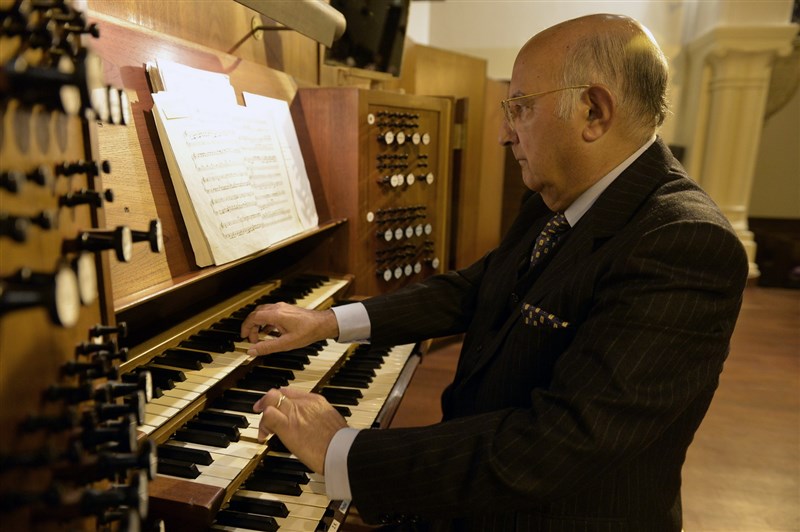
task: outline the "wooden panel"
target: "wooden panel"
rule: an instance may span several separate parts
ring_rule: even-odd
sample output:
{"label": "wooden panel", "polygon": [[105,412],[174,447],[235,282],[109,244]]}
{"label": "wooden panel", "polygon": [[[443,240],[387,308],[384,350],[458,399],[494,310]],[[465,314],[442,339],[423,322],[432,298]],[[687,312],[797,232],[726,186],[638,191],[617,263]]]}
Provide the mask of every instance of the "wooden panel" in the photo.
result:
{"label": "wooden panel", "polygon": [[[449,187],[450,101],[445,99],[348,88],[300,89],[292,110],[306,160],[317,161],[313,171],[321,183],[322,196],[332,216],[349,218],[347,237],[338,253],[339,267],[356,275],[355,294],[370,295],[388,291],[443,269],[447,262]],[[401,144],[394,138],[387,142],[386,132],[409,137]],[[413,134],[428,140],[414,144]],[[429,172],[432,178],[429,184],[425,178]],[[430,224],[431,233],[423,231]]]}
{"label": "wooden panel", "polygon": [[456,146],[461,142],[464,152],[460,175],[453,175],[453,187],[459,191],[459,207],[455,214],[458,224],[454,231],[455,239],[455,256],[452,263],[455,267],[466,266],[488,251],[480,235],[480,227],[497,227],[496,209],[484,210],[481,206],[484,199],[481,195],[481,180],[489,177],[482,176],[482,149],[484,141],[484,114],[486,95],[486,60],[449,51],[407,42],[402,67],[401,86],[406,92],[421,95],[445,95],[467,100],[467,110],[461,139],[456,139]]}
{"label": "wooden panel", "polygon": [[252,36],[252,27],[257,26],[277,26],[275,22],[232,0],[207,2],[167,1],[163,2],[127,0],[82,0],[82,4],[98,14],[103,14],[167,35],[185,40],[281,71],[308,83],[318,83],[317,43],[301,34],[291,31],[266,31],[259,39]]}
{"label": "wooden panel", "polygon": [[503,99],[507,97],[508,83],[494,80],[487,79],[484,112],[485,120],[483,130],[483,135],[480,179],[478,183],[480,202],[480,215],[483,222],[477,226],[476,237],[476,245],[478,250],[488,250],[497,246],[502,235],[501,224],[503,213],[503,177],[506,154],[507,149],[499,144],[499,132],[504,119],[499,103]]}
{"label": "wooden panel", "polygon": [[[106,382],[106,377],[93,378],[84,374],[73,375],[65,369],[69,362],[89,362],[90,357],[75,352],[79,344],[91,341],[90,328],[113,320],[110,304],[109,277],[109,251],[82,254],[74,245],[79,234],[105,228],[103,209],[84,204],[69,207],[61,203],[67,194],[101,189],[93,173],[82,170],[64,176],[58,165],[97,160],[94,126],[77,115],[67,115],[56,108],[60,92],[57,86],[47,91],[41,77],[27,78],[14,88],[5,85],[7,69],[3,71],[4,93],[0,108],[0,171],[5,179],[14,171],[29,175],[39,167],[55,178],[42,184],[28,179],[19,180],[16,192],[12,187],[0,187],[0,213],[6,221],[11,217],[29,219],[51,212],[52,227],[42,227],[32,222],[19,240],[12,239],[5,229],[0,239],[0,462],[0,518],[4,530],[55,529],[94,529],[94,518],[81,516],[82,512],[65,505],[67,499],[79,496],[85,488],[101,489],[108,484],[78,474],[55,478],[54,465],[65,467],[97,458],[91,445],[77,446],[81,432],[90,433],[99,423],[91,417],[95,401],[46,398],[45,392],[52,386],[74,387],[80,384],[92,386]],[[26,68],[38,69],[52,77],[57,69],[41,53],[24,47],[29,43],[0,34],[0,62],[5,66],[18,56],[26,58]],[[12,302],[38,286],[40,303],[29,308],[14,308]],[[71,422],[73,426],[25,429],[22,424],[47,418]],[[18,99],[35,87],[44,99],[25,106]],[[40,497],[58,483],[62,489],[47,501]],[[20,273],[27,270],[34,275],[23,282]],[[22,465],[20,461],[39,455],[36,461]],[[34,26],[36,14],[25,20]],[[16,500],[12,510],[5,505]],[[71,311],[54,312],[57,307]]]}

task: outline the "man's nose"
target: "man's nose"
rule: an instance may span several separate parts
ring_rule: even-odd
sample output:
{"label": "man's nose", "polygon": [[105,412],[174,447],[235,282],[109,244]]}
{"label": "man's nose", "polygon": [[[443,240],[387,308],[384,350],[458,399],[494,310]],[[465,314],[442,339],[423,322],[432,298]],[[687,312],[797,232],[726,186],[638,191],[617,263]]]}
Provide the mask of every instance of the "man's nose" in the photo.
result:
{"label": "man's nose", "polygon": [[518,138],[515,131],[511,129],[506,120],[504,118],[501,122],[499,131],[498,140],[499,144],[506,146],[510,146],[518,142]]}

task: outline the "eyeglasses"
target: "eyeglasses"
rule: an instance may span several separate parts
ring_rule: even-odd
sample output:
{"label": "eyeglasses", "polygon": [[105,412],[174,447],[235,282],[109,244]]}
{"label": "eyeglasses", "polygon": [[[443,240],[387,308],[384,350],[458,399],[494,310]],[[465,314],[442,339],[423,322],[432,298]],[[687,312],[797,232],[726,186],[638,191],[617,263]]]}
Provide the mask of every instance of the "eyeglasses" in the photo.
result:
{"label": "eyeglasses", "polygon": [[589,88],[592,85],[579,85],[575,86],[571,86],[535,93],[518,96],[502,100],[500,103],[503,110],[506,122],[511,130],[514,131],[514,120],[519,117],[520,112],[523,105],[516,103],[520,100],[532,98],[566,90]]}

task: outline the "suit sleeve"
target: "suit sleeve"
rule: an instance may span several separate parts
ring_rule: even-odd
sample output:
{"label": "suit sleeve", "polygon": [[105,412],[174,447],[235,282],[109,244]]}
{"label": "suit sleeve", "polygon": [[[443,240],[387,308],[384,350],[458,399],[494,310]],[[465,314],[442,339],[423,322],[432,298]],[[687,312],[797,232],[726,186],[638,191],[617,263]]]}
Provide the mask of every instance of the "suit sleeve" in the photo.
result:
{"label": "suit sleeve", "polygon": [[394,345],[415,342],[433,338],[457,334],[465,331],[474,312],[479,287],[485,271],[494,253],[492,252],[465,269],[432,276],[424,281],[403,288],[393,293],[374,297],[364,301],[370,319],[372,343],[378,345]]}
{"label": "suit sleeve", "polygon": [[739,308],[748,265],[741,244],[728,227],[702,222],[674,222],[654,229],[632,240],[627,252],[618,254],[602,277],[595,280],[595,289],[572,342],[556,361],[550,387],[531,391],[531,408],[511,408],[419,428],[362,431],[354,442],[348,461],[354,503],[366,520],[375,520],[386,512],[440,517],[475,512],[494,512],[547,503],[581,490],[599,476],[611,474],[644,452],[670,439],[672,427],[689,424],[680,431],[689,441],[667,442],[665,448],[687,446],[715,390]]}

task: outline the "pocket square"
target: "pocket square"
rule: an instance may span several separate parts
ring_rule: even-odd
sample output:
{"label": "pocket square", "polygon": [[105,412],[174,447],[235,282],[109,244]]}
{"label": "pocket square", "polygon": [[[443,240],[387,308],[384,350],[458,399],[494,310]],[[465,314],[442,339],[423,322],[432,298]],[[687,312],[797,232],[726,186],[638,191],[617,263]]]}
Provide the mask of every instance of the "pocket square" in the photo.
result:
{"label": "pocket square", "polygon": [[525,323],[529,325],[546,327],[551,328],[565,328],[569,326],[569,322],[561,319],[557,316],[541,308],[525,303],[522,307],[521,312]]}

